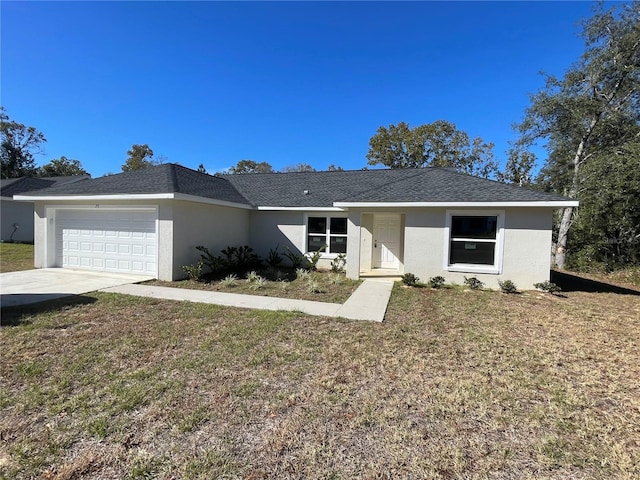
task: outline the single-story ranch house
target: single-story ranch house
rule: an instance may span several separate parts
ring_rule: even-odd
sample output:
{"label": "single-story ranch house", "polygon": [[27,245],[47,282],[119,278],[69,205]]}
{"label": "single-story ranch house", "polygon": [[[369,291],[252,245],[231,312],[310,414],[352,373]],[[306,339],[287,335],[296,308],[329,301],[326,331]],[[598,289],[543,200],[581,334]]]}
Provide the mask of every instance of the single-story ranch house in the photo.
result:
{"label": "single-story ranch house", "polygon": [[249,245],[264,258],[270,249],[287,247],[304,255],[328,245],[321,258],[326,265],[340,253],[346,254],[347,277],[414,274],[424,280],[441,275],[449,282],[462,283],[465,276],[475,276],[493,288],[499,280],[510,279],[522,289],[549,278],[553,211],[559,207],[578,206],[575,200],[466,175],[447,168],[398,169],[225,175],[206,175],[176,164],[163,164],[152,168],[75,182],[13,197],[17,200],[35,202],[35,267],[79,268],[145,274],[167,281],[185,277],[180,266],[198,261],[197,245],[203,245],[216,254],[227,246]]}

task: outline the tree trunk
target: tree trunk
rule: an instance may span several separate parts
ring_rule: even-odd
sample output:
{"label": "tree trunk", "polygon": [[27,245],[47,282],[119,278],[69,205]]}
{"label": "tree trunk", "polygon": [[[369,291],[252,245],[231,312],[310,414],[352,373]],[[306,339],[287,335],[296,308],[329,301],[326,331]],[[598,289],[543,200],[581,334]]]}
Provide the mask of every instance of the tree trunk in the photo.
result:
{"label": "tree trunk", "polygon": [[[586,146],[592,133],[600,118],[601,114],[598,114],[591,118],[590,124],[580,142],[573,159],[574,170],[570,189],[568,197],[576,199],[579,185],[579,179],[578,172],[584,158]],[[573,218],[574,207],[568,207],[563,210],[562,217],[558,232],[558,239],[555,257],[555,263],[558,268],[564,269],[566,257],[568,232],[570,228]]]}
{"label": "tree trunk", "polygon": [[572,221],[573,211],[573,207],[568,207],[563,209],[562,218],[559,227],[558,238],[555,255],[555,263],[558,268],[564,269],[566,257],[566,249],[568,233]]}

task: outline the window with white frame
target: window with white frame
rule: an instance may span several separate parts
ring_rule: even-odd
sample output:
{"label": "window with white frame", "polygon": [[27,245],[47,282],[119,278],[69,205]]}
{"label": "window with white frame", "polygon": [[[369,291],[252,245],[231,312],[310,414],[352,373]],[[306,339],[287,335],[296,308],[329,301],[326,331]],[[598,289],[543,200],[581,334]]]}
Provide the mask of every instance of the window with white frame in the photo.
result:
{"label": "window with white frame", "polygon": [[309,216],[307,220],[307,252],[315,252],[326,246],[325,252],[335,254],[346,253],[347,241],[347,217],[341,217],[315,216]]}
{"label": "window with white frame", "polygon": [[491,273],[500,273],[502,259],[501,242],[503,215],[497,212],[486,214],[459,212],[449,212],[447,224],[448,228],[448,235],[446,253],[446,266],[448,270]]}

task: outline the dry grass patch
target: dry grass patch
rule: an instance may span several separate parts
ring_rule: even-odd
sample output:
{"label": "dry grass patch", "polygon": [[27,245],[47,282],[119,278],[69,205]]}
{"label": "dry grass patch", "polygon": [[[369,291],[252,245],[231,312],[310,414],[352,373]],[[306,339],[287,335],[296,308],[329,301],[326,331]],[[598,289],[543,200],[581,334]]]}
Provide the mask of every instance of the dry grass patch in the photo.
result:
{"label": "dry grass patch", "polygon": [[5,272],[29,270],[34,268],[34,246],[31,244],[5,243],[0,243],[0,273]]}
{"label": "dry grass patch", "polygon": [[466,292],[461,289],[432,290],[395,288],[385,323],[347,322],[292,313],[253,311],[105,294],[94,295],[95,302],[79,306],[60,302],[23,313],[3,312],[5,317],[19,325],[1,329],[3,388],[0,400],[0,473],[7,478],[314,478],[548,478],[638,478],[640,474],[640,296],[569,293],[565,299],[532,292],[509,296],[494,292]]}
{"label": "dry grass patch", "polygon": [[168,282],[155,280],[145,284],[190,289],[269,296],[334,303],[344,303],[361,283],[361,281],[347,279],[343,273],[335,273],[323,271],[308,272],[301,277],[292,272],[281,271],[268,273],[264,272],[255,273],[263,280],[249,280],[246,276],[238,277],[232,282],[221,280],[203,281],[187,280]]}

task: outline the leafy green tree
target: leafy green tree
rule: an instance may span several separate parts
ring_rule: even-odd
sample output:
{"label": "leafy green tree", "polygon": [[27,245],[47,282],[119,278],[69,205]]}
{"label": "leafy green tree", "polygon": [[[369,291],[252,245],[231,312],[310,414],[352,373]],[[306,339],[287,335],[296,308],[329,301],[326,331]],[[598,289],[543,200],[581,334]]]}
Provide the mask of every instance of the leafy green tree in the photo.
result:
{"label": "leafy green tree", "polygon": [[[612,6],[608,11],[602,11],[602,3],[593,17],[583,23],[582,35],[586,48],[579,61],[567,70],[563,78],[548,76],[546,86],[531,98],[531,104],[519,129],[522,135],[521,144],[532,144],[540,140],[545,140],[549,155],[540,179],[547,189],[576,198],[580,198],[580,185],[584,169],[588,163],[610,159],[604,152],[613,151],[637,136],[640,128],[640,2]],[[574,208],[564,208],[558,225],[555,264],[561,268],[565,266],[569,231],[574,219]]]}
{"label": "leafy green tree", "polygon": [[206,169],[203,164],[204,163],[200,163],[198,167],[197,171],[201,173],[207,173]]}
{"label": "leafy green tree", "polygon": [[282,171],[287,173],[298,172],[314,172],[317,170],[309,164],[303,163],[297,163],[299,164],[286,166],[282,169]]}
{"label": "leafy green tree", "polygon": [[333,164],[330,164],[327,170],[330,171],[344,171],[344,170],[341,166],[337,166]]}
{"label": "leafy green tree", "polygon": [[419,168],[428,166],[449,167],[454,168],[458,171],[487,178],[494,175],[498,169],[493,154],[493,144],[484,142],[480,137],[470,139],[467,133],[457,129],[454,124],[443,120],[439,120],[431,124],[425,124],[413,128],[404,122],[387,127],[381,126],[370,140],[367,156],[369,166],[379,164],[392,168]]}
{"label": "leafy green tree", "polygon": [[80,160],[70,159],[62,155],[59,159],[53,159],[48,163],[38,169],[38,176],[43,177],[63,176],[86,175],[90,175],[82,166]]}
{"label": "leafy green tree", "polygon": [[25,176],[35,176],[37,172],[35,165],[34,155],[42,153],[42,144],[46,142],[45,136],[34,127],[29,127],[10,119],[5,110],[4,107],[0,107],[0,132],[1,136],[0,151],[0,172],[1,178],[15,178]]}
{"label": "leafy green tree", "polygon": [[272,167],[269,163],[265,162],[258,162],[251,160],[244,159],[246,160],[241,160],[234,166],[229,169],[229,173],[234,174],[259,173],[273,173],[274,171]]}
{"label": "leafy green tree", "polygon": [[121,167],[123,172],[133,171],[153,166],[158,163],[153,159],[153,150],[146,144],[142,145],[134,144],[131,149],[127,152],[128,156],[127,160]]}
{"label": "leafy green tree", "polygon": [[573,225],[569,235],[572,246],[572,253],[567,260],[567,264],[573,268],[590,270],[613,269],[620,266],[640,263],[640,136],[621,147],[603,153],[584,165],[579,185],[580,207],[575,213]]}
{"label": "leafy green tree", "polygon": [[512,148],[508,153],[508,159],[504,170],[496,174],[497,180],[503,183],[513,184],[521,186],[529,186],[532,184],[531,171],[536,163],[536,155],[530,152],[516,148]]}

